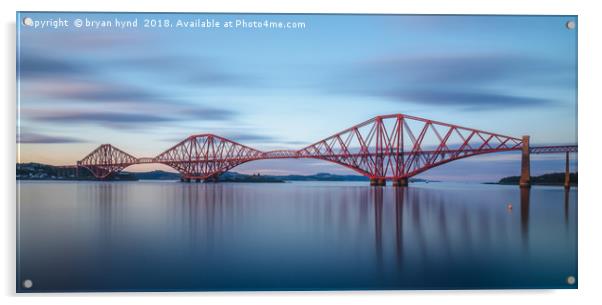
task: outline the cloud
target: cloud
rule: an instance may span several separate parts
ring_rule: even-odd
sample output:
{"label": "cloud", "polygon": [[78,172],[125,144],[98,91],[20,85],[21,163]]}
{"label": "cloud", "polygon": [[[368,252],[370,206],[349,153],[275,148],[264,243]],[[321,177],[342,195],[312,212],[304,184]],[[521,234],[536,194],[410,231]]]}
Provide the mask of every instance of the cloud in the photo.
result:
{"label": "cloud", "polygon": [[552,106],[555,102],[551,100],[540,98],[510,95],[491,92],[461,91],[435,91],[437,90],[411,91],[400,90],[397,92],[389,92],[385,95],[397,101],[411,102],[424,105],[438,106],[459,107],[463,110],[471,111],[484,110],[492,110],[502,108],[513,108],[529,106]]}
{"label": "cloud", "polygon": [[246,74],[233,72],[226,68],[228,64],[220,63],[218,59],[200,55],[193,56],[178,54],[148,54],[114,59],[95,59],[95,63],[99,71],[108,71],[141,72],[149,76],[155,77],[176,84],[192,85],[208,87],[242,87],[255,86],[259,84],[258,78]]}
{"label": "cloud", "polygon": [[[496,53],[486,54],[440,54],[413,56],[396,56],[367,60],[356,63],[354,67],[341,69],[331,82],[324,82],[325,90],[331,93],[360,95],[384,98],[392,101],[418,103],[424,105],[454,107],[464,110],[492,110],[513,107],[550,106],[557,102],[546,96],[529,96],[512,89],[555,88],[560,84],[572,84],[574,67],[559,62],[524,55]],[[498,88],[507,88],[502,91]]]}
{"label": "cloud", "polygon": [[265,135],[250,133],[225,133],[224,137],[237,142],[252,142],[257,143],[255,142],[272,143],[278,140],[274,137]]}
{"label": "cloud", "polygon": [[205,107],[193,106],[183,107],[180,111],[181,115],[196,119],[203,120],[229,120],[233,118],[237,113],[234,111],[225,109]]}
{"label": "cloud", "polygon": [[31,115],[31,117],[38,120],[50,122],[71,123],[149,123],[164,122],[174,120],[168,117],[157,115],[138,113],[127,113],[105,112],[63,112],[58,111],[54,112],[48,112]]}
{"label": "cloud", "polygon": [[35,109],[25,108],[21,110],[21,114],[28,119],[55,124],[94,124],[117,129],[126,128],[144,128],[147,124],[160,123],[164,125],[168,123],[187,121],[212,121],[231,120],[236,114],[236,112],[224,109],[204,107],[193,107],[189,105],[184,107],[176,104],[150,112],[146,112],[134,109],[124,108],[120,111],[82,110],[48,109]]}
{"label": "cloud", "polygon": [[[210,86],[245,87],[258,85],[257,77],[233,71],[225,68],[231,66],[228,62],[220,62],[219,58],[196,53],[194,55],[171,52],[161,52],[162,48],[157,48],[157,44],[169,44],[165,40],[166,36],[156,32],[146,32],[125,30],[114,32],[103,32],[99,31],[89,32],[43,32],[27,31],[23,32],[20,42],[19,59],[18,65],[21,71],[21,77],[26,78],[45,76],[75,78],[84,75],[92,77],[101,77],[105,74],[118,73],[142,73],[171,83],[178,84]],[[138,52],[142,48],[143,52]]]}
{"label": "cloud", "polygon": [[168,102],[165,98],[160,95],[148,90],[129,85],[92,80],[85,80],[72,75],[68,76],[58,73],[52,77],[48,76],[43,78],[37,78],[21,86],[22,98],[28,101],[40,101],[48,100],[77,103],[127,103],[144,105],[145,104],[154,104]]}
{"label": "cloud", "polygon": [[17,143],[32,144],[44,144],[67,143],[82,143],[87,141],[83,141],[85,140],[70,137],[58,136],[53,136],[36,133],[26,132],[22,132],[19,134],[17,134]]}
{"label": "cloud", "polygon": [[246,75],[232,73],[224,70],[220,70],[204,66],[192,70],[190,74],[183,77],[183,81],[188,84],[197,85],[202,85],[218,87],[255,87],[261,85],[257,77],[253,77]]}
{"label": "cloud", "polygon": [[359,68],[360,71],[369,74],[381,74],[394,80],[402,80],[406,82],[419,83],[430,82],[440,84],[482,84],[519,77],[521,81],[534,75],[544,76],[548,73],[571,68],[558,63],[545,59],[523,55],[499,53],[479,54],[462,53],[460,54],[441,54],[399,57],[392,57],[363,62]]}
{"label": "cloud", "polygon": [[53,57],[46,55],[41,52],[22,52],[19,53],[19,58],[17,64],[17,68],[20,73],[20,78],[31,78],[48,77],[52,80],[58,76],[66,75],[74,77],[80,76],[84,74],[88,74],[89,72],[84,66],[72,61]]}
{"label": "cloud", "polygon": [[289,140],[285,141],[280,142],[284,144],[295,145],[304,145],[304,147],[309,145],[314,142],[312,142],[295,140]]}
{"label": "cloud", "polygon": [[125,102],[141,104],[156,103],[162,103],[166,102],[165,98],[146,87],[139,87],[105,80],[99,75],[98,71],[94,70],[85,63],[81,63],[73,59],[52,57],[40,52],[21,52],[18,67],[20,74],[22,99],[26,101],[52,100],[88,103],[121,103]]}
{"label": "cloud", "polygon": [[[185,103],[186,97],[180,97],[180,100],[173,100],[174,93],[162,92],[155,82],[169,82],[178,86],[185,85],[187,90],[200,86],[207,87],[222,87],[247,86],[257,84],[251,77],[231,73],[219,68],[207,58],[176,57],[168,55],[124,58],[117,60],[111,60],[107,58],[90,58],[90,60],[77,60],[68,56],[64,57],[50,56],[41,52],[29,52],[21,52],[18,68],[20,72],[21,86],[21,95],[24,99],[51,100],[68,101],[74,103],[125,103],[142,105],[155,104],[172,104]],[[134,83],[116,82],[110,73],[121,72],[125,75],[129,73],[146,73],[150,78]]]}
{"label": "cloud", "polygon": [[88,102],[99,102],[103,103],[120,102],[136,102],[143,103],[162,102],[166,101],[156,95],[141,89],[137,89],[129,86],[111,85],[100,85],[91,87],[87,90],[83,90],[78,92],[71,92],[67,94],[63,94],[62,96],[54,96],[57,98],[70,99]]}
{"label": "cloud", "polygon": [[199,103],[194,103],[183,100],[172,100],[146,89],[124,84],[115,84],[107,82],[45,76],[38,78],[21,85],[21,104],[28,106],[21,109],[21,115],[29,119],[57,124],[89,123],[117,129],[125,128],[132,129],[145,127],[144,123],[162,123],[161,126],[171,123],[185,121],[232,121],[237,115],[237,111],[215,107],[209,107]]}

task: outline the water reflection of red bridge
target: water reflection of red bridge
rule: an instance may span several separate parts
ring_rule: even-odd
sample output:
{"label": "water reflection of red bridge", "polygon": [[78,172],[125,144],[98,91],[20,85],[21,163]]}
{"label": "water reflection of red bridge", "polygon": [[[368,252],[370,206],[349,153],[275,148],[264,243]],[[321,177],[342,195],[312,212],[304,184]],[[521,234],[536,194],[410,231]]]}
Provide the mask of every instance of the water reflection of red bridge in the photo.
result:
{"label": "water reflection of red bridge", "polygon": [[181,173],[182,181],[215,181],[219,175],[241,164],[257,160],[291,158],[296,159],[307,158],[324,160],[344,166],[370,178],[371,185],[385,185],[387,180],[391,180],[394,186],[407,186],[409,178],[427,170],[452,161],[478,155],[510,151],[522,151],[522,158],[520,186],[530,186],[530,154],[566,153],[566,169],[565,186],[570,186],[568,161],[569,153],[577,153],[577,145],[530,147],[528,135],[518,138],[431,120],[402,114],[378,116],[298,150],[281,150],[264,152],[213,134],[200,134],[190,136],[155,157],[138,158],[110,144],[101,145],[73,166],[61,167],[62,169],[89,170],[96,179],[107,179],[129,166],[137,164],[159,163],[172,167]]}

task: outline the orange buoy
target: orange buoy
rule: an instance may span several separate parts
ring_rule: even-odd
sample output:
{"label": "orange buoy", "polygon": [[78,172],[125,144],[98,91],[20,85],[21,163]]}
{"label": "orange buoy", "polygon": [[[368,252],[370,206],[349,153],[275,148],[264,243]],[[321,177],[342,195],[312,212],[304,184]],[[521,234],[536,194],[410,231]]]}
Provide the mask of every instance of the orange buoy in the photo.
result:
{"label": "orange buoy", "polygon": [[512,210],[513,207],[511,203],[510,202],[507,206],[508,211],[509,210]]}

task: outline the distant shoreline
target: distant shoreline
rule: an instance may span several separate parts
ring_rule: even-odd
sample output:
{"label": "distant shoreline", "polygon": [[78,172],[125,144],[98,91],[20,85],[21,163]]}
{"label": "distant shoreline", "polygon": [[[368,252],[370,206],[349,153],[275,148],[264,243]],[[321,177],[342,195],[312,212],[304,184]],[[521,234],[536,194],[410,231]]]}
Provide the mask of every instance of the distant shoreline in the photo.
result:
{"label": "distant shoreline", "polygon": [[[326,173],[319,173],[311,175],[265,175],[255,174],[251,175],[234,172],[226,172],[219,176],[217,182],[248,183],[283,183],[291,181],[357,181],[368,182],[370,178],[360,175],[341,175]],[[49,165],[37,163],[23,163],[16,164],[17,172],[16,180],[47,181],[98,181],[86,171],[82,172],[88,176],[75,177],[73,173],[65,175],[58,171],[56,167]],[[179,181],[181,176],[177,173],[156,170],[149,172],[121,172],[113,177],[109,180],[114,182],[148,180],[159,181],[163,180],[168,181]],[[550,173],[537,176],[531,176],[532,185],[547,185],[551,186],[564,185],[565,173]],[[520,176],[510,176],[502,178],[496,182],[483,182],[480,184],[501,185],[518,185]],[[577,173],[571,173],[570,176],[571,185],[577,186],[578,182],[578,178]],[[411,178],[410,182],[438,182],[440,181],[416,178]]]}
{"label": "distant shoreline", "polygon": [[[550,173],[537,176],[531,176],[531,185],[556,186],[560,186],[564,185],[565,173],[556,172],[558,173]],[[510,176],[502,178],[497,182],[486,182],[482,184],[511,185],[518,185],[520,180],[520,176]],[[571,186],[578,186],[578,173],[570,173],[569,178]]]}
{"label": "distant shoreline", "polygon": [[[311,175],[267,175],[255,174],[251,175],[234,172],[225,172],[219,176],[217,182],[250,183],[283,183],[289,181],[357,181],[368,182],[370,178],[360,175],[340,175],[328,173],[319,173]],[[17,169],[17,180],[34,180],[65,181],[98,181],[90,174],[85,170],[79,174],[88,175],[81,177],[75,177],[74,172],[66,174],[58,171],[56,167],[49,165],[37,163],[22,163],[16,165]],[[180,174],[158,170],[148,172],[120,172],[108,181],[116,181],[161,180],[180,180]],[[409,182],[440,182],[438,181],[416,178],[411,178]]]}

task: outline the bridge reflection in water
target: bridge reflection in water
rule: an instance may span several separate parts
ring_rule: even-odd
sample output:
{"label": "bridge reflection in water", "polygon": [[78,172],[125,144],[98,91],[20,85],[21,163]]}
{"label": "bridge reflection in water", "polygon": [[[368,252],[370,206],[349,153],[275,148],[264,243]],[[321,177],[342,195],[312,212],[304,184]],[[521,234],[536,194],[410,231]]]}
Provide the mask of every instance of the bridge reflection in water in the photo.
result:
{"label": "bridge reflection in water", "polygon": [[[23,182],[21,208],[21,275],[37,278],[36,289],[128,289],[136,282],[139,289],[191,289],[196,290],[261,289],[343,289],[523,287],[566,287],[564,280],[568,274],[576,274],[576,190],[568,192],[555,188],[518,189],[511,187],[434,183],[407,188],[370,187],[355,183],[225,184],[201,184],[118,182],[53,183]],[[518,208],[508,211],[508,202]]]}

